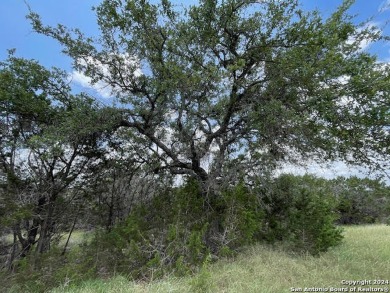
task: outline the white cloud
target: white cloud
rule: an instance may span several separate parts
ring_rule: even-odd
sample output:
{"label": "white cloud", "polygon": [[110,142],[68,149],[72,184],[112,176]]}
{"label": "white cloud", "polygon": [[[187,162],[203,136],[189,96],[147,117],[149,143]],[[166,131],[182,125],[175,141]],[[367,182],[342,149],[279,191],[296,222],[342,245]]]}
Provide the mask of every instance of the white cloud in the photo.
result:
{"label": "white cloud", "polygon": [[99,72],[100,79],[96,82],[92,82],[92,78],[84,74],[83,72],[75,70],[69,75],[69,80],[80,86],[94,91],[103,98],[111,98],[111,97],[122,90],[119,86],[112,86],[109,80],[116,79],[113,75],[108,64],[113,63],[116,69],[120,69],[122,81],[130,83],[133,78],[142,75],[142,71],[139,67],[139,63],[137,59],[126,54],[116,55],[112,53],[111,59],[103,63],[102,61],[94,59],[92,57],[81,60],[78,61],[78,64],[85,68],[90,67]]}
{"label": "white cloud", "polygon": [[92,78],[88,77],[82,73],[74,70],[70,75],[69,77],[70,81],[71,81],[79,85],[84,88],[93,90],[102,97],[104,98],[108,98],[112,97],[112,88],[108,84],[101,81],[98,82],[94,84],[92,84],[91,79]]}
{"label": "white cloud", "polygon": [[370,172],[369,169],[361,166],[351,166],[341,161],[335,161],[325,164],[319,163],[312,161],[305,166],[298,166],[290,164],[286,164],[276,172],[276,175],[287,173],[297,175],[312,174],[316,176],[321,177],[328,179],[336,178],[340,176],[349,178],[347,177],[355,176],[361,178],[369,177],[373,179],[379,177],[383,175],[386,183],[390,185],[390,179],[386,176],[390,175],[382,172]]}
{"label": "white cloud", "polygon": [[[373,40],[370,38],[364,38],[357,40],[356,36],[352,36],[345,42],[350,45],[354,43],[354,42],[358,41],[358,46],[360,51],[364,51],[372,44]],[[380,24],[376,22],[369,22],[362,27],[358,28],[356,32],[358,35],[365,30],[369,30],[379,35],[383,32],[379,29],[380,25]]]}
{"label": "white cloud", "polygon": [[378,10],[379,13],[383,13],[385,11],[390,10],[390,0],[384,0],[379,7]]}

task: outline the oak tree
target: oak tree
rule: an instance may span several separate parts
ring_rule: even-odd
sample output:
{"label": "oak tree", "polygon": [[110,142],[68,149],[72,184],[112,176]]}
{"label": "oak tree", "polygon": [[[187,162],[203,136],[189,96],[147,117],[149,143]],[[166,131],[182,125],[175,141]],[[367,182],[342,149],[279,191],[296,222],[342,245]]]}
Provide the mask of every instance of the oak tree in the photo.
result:
{"label": "oak tree", "polygon": [[297,1],[283,0],[252,1],[248,0],[227,0],[223,1],[203,0],[196,5],[176,6],[168,0],[157,3],[143,0],[105,0],[95,8],[100,34],[98,38],[87,37],[79,29],[69,29],[62,25],[55,27],[45,26],[38,15],[32,11],[29,16],[35,31],[56,39],[63,45],[64,52],[73,58],[74,67],[96,83],[104,84],[112,89],[112,95],[119,103],[116,127],[127,128],[149,148],[149,162],[155,172],[167,171],[172,174],[188,174],[197,178],[206,189],[216,178],[235,177],[237,173],[249,174],[258,172],[279,162],[300,162],[315,158],[324,161],[341,160],[356,164],[364,164],[383,168],[389,154],[390,66],[362,48],[364,44],[386,40],[379,29],[367,23],[357,24],[348,12],[353,0],[345,0],[329,17],[324,18],[319,11],[304,11]]}

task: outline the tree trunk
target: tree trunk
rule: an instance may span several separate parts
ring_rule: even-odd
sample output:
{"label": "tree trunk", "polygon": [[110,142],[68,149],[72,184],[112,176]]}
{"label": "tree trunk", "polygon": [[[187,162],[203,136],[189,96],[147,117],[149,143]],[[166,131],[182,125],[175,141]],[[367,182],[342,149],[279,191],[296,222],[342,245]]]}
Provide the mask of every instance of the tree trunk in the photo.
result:
{"label": "tree trunk", "polygon": [[54,228],[53,214],[54,212],[54,203],[52,200],[47,206],[47,212],[46,217],[43,222],[40,228],[40,236],[38,240],[37,249],[36,249],[38,253],[42,253],[48,251],[50,248],[50,244],[51,238]]}
{"label": "tree trunk", "polygon": [[13,264],[16,257],[17,247],[17,241],[18,241],[16,232],[14,229],[13,234],[13,243],[11,252],[10,257],[8,261],[7,267],[8,271],[12,272],[14,268],[14,266]]}

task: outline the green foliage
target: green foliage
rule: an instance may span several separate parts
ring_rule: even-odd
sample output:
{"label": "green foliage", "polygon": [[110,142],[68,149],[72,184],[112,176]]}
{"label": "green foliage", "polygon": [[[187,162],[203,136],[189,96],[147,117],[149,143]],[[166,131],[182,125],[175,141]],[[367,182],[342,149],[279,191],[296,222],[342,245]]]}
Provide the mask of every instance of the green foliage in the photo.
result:
{"label": "green foliage", "polygon": [[2,289],[6,292],[24,293],[37,292],[47,292],[48,288],[58,287],[65,282],[69,282],[75,284],[79,282],[96,276],[96,274],[90,274],[81,262],[82,256],[81,251],[78,247],[74,247],[74,249],[65,256],[62,255],[62,248],[55,246],[48,252],[41,254],[31,254],[26,257],[15,262],[14,267],[14,273],[3,272],[4,280]]}
{"label": "green foliage", "polygon": [[109,108],[101,110],[95,100],[84,94],[72,94],[66,73],[58,69],[47,69],[35,61],[17,58],[10,54],[7,60],[0,63],[0,170],[1,190],[0,221],[1,225],[17,234],[19,245],[13,255],[24,257],[32,248],[42,252],[49,249],[54,237],[67,228],[80,210],[84,201],[78,194],[82,186],[81,177],[86,178],[86,171],[96,158],[101,158],[103,154],[102,142],[107,128],[111,128],[110,119],[115,120],[115,115],[111,115]]}
{"label": "green foliage", "polygon": [[338,206],[337,208],[341,218],[337,221],[342,224],[367,224],[381,222],[383,224],[390,215],[390,187],[386,185],[378,180],[366,179],[360,179],[356,177],[350,178],[339,178],[329,181],[333,193],[338,201]]}
{"label": "green foliage", "polygon": [[[145,176],[153,173],[188,174],[192,179],[179,188],[169,188],[133,206],[126,220],[111,227],[119,217],[112,217],[114,203],[109,208],[109,231],[97,230],[94,240],[84,247],[76,268],[85,275],[106,277],[118,272],[137,278],[155,278],[172,271],[181,274],[195,271],[208,260],[233,254],[241,247],[263,239],[288,241],[294,248],[317,254],[341,242],[341,231],[335,226],[337,205],[343,219],[352,222],[372,222],[386,215],[379,207],[383,196],[365,196],[367,188],[356,188],[356,194],[331,194],[332,186],[308,177],[282,176],[259,188],[249,188],[243,181],[237,184],[239,173],[256,174],[260,170],[272,170],[278,161],[286,161],[318,155],[328,161],[339,159],[359,164],[370,164],[372,153],[388,160],[389,119],[390,65],[377,63],[376,57],[361,50],[361,41],[374,43],[385,38],[373,27],[359,28],[347,12],[353,1],[347,0],[325,20],[318,11],[306,12],[299,10],[298,1],[201,1],[196,5],[175,10],[168,0],[159,3],[137,0],[116,1],[104,0],[96,9],[101,36],[95,39],[85,37],[78,29],[70,30],[63,26],[45,27],[37,14],[31,12],[29,16],[35,30],[59,41],[73,61],[75,69],[84,74],[94,83],[106,84],[121,105],[117,107],[100,107],[97,100],[85,94],[73,95],[63,71],[45,69],[36,62],[12,57],[0,64],[0,127],[7,122],[0,146],[1,179],[6,187],[5,206],[0,207],[1,222],[20,232],[23,224],[30,222],[27,250],[35,244],[38,231],[50,242],[54,224],[63,220],[53,214],[71,197],[66,191],[69,187],[82,189],[87,177],[103,165],[102,176],[108,178],[111,145],[128,162],[136,162]],[[20,270],[40,275],[37,270],[51,267],[50,253],[37,259],[33,254],[20,262]],[[30,153],[28,164],[15,166],[15,157],[27,149]],[[16,193],[23,203],[33,193],[28,207],[7,212],[20,203],[12,198]],[[207,276],[193,286],[199,290],[208,290]],[[227,175],[223,185],[215,177]],[[133,152],[120,144],[132,146]],[[121,136],[123,129],[130,130]]]}
{"label": "green foliage", "polygon": [[221,193],[216,207],[217,213],[215,214],[217,218],[221,220],[220,224],[222,229],[218,236],[220,236],[220,241],[219,246],[221,250],[222,254],[229,254],[229,250],[238,248],[251,243],[257,240],[263,224],[264,212],[260,206],[257,195],[248,188],[241,181],[237,186],[229,188],[229,189]]}
{"label": "green foliage", "polygon": [[[198,270],[198,268],[209,262],[211,258],[230,255],[245,244],[253,243],[259,237],[262,224],[263,214],[256,202],[256,196],[241,184],[215,197],[215,202],[208,202],[201,195],[198,181],[189,180],[184,186],[166,191],[148,202],[134,207],[128,218],[114,227],[109,231],[98,231],[93,240],[83,248],[84,254],[80,260],[84,267],[97,276],[106,274],[111,275],[115,273],[125,274],[135,278],[156,278],[172,272],[178,275],[185,275]],[[207,204],[210,209],[203,209]]]}
{"label": "green foliage", "polygon": [[206,267],[202,267],[200,271],[197,274],[191,281],[190,284],[192,293],[193,292],[197,292],[201,293],[206,292],[215,292],[215,285],[212,281],[211,274],[208,269],[207,266]]}
{"label": "green foliage", "polygon": [[[207,158],[218,175],[230,162],[230,158],[245,152],[252,158],[259,154],[263,157],[270,157],[271,162],[295,160],[298,153],[304,158],[316,156],[329,161],[339,159],[352,163],[379,166],[388,161],[388,132],[383,130],[389,125],[390,65],[376,61],[377,57],[361,49],[363,41],[371,44],[388,39],[374,25],[355,24],[355,18],[348,13],[354,1],[346,0],[328,17],[323,17],[319,11],[301,11],[298,0],[260,1],[201,1],[196,5],[185,7],[172,5],[169,0],[159,2],[138,0],[115,1],[105,0],[96,9],[101,34],[99,38],[89,38],[77,29],[71,30],[62,25],[52,27],[44,25],[38,14],[31,12],[28,16],[37,32],[53,38],[63,45],[65,51],[74,61],[75,68],[96,83],[102,82],[113,89],[112,95],[123,106],[112,109],[118,119],[112,126],[129,128],[145,140],[143,145],[158,147],[160,151],[154,153],[163,170],[168,170],[175,174],[190,174],[205,179],[210,175],[200,161]],[[243,171],[253,165],[246,160],[237,161]],[[375,153],[375,161],[370,159]],[[378,157],[384,159],[379,164]]]}
{"label": "green foliage", "polygon": [[194,265],[201,263],[207,255],[207,250],[202,240],[206,225],[203,218],[195,217],[195,213],[199,211],[199,200],[196,196],[197,188],[190,184],[179,190],[167,192],[158,197],[154,198],[151,202],[135,207],[125,222],[119,224],[108,231],[101,231],[97,233],[94,239],[85,249],[85,253],[89,256],[85,259],[98,275],[103,271],[111,274],[115,272],[127,274],[135,278],[153,278],[161,276],[169,271],[175,271],[179,274],[185,274],[194,269]]}
{"label": "green foliage", "polygon": [[[51,286],[66,281],[75,284],[82,279],[97,278],[106,278],[118,274],[138,279],[152,279],[159,278],[172,272],[179,276],[187,275],[199,271],[203,272],[192,283],[193,290],[212,290],[207,267],[211,260],[233,255],[244,246],[267,239],[269,241],[282,240],[289,243],[293,249],[318,254],[339,243],[341,239],[341,230],[335,227],[334,198],[317,186],[316,192],[306,187],[316,182],[309,177],[282,176],[272,182],[268,190],[252,190],[242,182],[216,195],[207,202],[201,195],[198,181],[189,180],[184,186],[165,191],[148,202],[134,207],[126,220],[108,230],[97,230],[91,241],[63,256],[55,250],[36,259],[27,258],[21,261],[15,279],[28,287],[33,280],[28,276],[34,276],[34,280],[39,280],[42,286]],[[49,272],[50,277],[46,278],[40,272]]]}
{"label": "green foliage", "polygon": [[266,223],[263,233],[263,237],[269,241],[287,241],[297,250],[306,251],[315,254],[325,251],[330,247],[339,244],[342,238],[341,233],[341,229],[335,226],[335,222],[338,218],[336,211],[336,199],[325,189],[321,189],[317,184],[317,189],[308,188],[313,184],[314,179],[308,176],[302,177],[295,177],[291,175],[283,175],[274,180],[269,190],[264,193],[262,200],[266,211],[266,215],[265,219]]}
{"label": "green foliage", "polygon": [[290,292],[292,287],[320,287],[335,288],[339,285],[341,280],[387,279],[390,273],[389,227],[384,225],[347,226],[344,231],[345,239],[341,245],[319,257],[292,254],[277,245],[273,247],[264,244],[254,245],[240,252],[234,260],[230,259],[222,260],[215,264],[211,264],[206,271],[200,272],[191,277],[179,278],[172,275],[152,282],[141,282],[129,281],[120,275],[108,280],[90,280],[76,286],[62,286],[53,291],[57,293],[117,292],[126,293],[156,293],[169,292],[192,293],[196,290],[203,292],[230,293],[255,292],[270,293]]}
{"label": "green foliage", "polygon": [[[302,187],[304,180],[286,176],[282,176],[272,184],[272,194],[264,194],[260,195],[249,188],[242,182],[214,196],[207,201],[202,197],[198,182],[191,180],[181,187],[166,191],[148,202],[135,207],[125,222],[118,224],[109,231],[101,231],[96,234],[94,240],[85,247],[84,255],[85,268],[93,269],[95,275],[106,276],[116,273],[129,275],[134,278],[157,278],[171,272],[182,275],[194,272],[212,259],[232,255],[241,247],[264,239],[288,241],[295,249],[308,251],[314,254],[318,254],[339,243],[341,239],[341,230],[333,226],[336,218],[333,198],[325,193],[316,194]],[[207,282],[202,278],[195,287],[205,287]],[[272,198],[270,202],[266,202],[266,197]]]}

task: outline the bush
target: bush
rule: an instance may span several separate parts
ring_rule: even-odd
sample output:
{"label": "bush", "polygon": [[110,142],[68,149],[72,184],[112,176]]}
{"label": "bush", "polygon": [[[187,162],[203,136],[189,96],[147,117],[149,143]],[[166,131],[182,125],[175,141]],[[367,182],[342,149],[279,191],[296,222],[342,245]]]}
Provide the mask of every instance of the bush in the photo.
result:
{"label": "bush", "polygon": [[14,271],[12,272],[3,271],[1,277],[3,278],[2,285],[2,292],[15,292],[19,293],[26,292],[46,292],[50,288],[57,287],[69,282],[76,283],[93,277],[96,275],[89,274],[80,261],[82,256],[82,252],[78,247],[74,247],[71,252],[65,255],[62,255],[62,248],[54,246],[49,252],[39,254],[32,252],[24,258],[17,260],[14,265]]}
{"label": "bush", "polygon": [[87,247],[86,252],[93,260],[86,267],[95,267],[95,272],[104,271],[128,274],[134,278],[155,278],[171,272],[182,275],[197,271],[208,260],[233,254],[244,245],[258,241],[261,230],[264,212],[260,208],[256,195],[252,193],[242,184],[209,197],[203,197],[196,181],[189,180],[184,186],[170,190],[152,199],[149,203],[140,205],[133,210],[125,222],[116,226],[108,232],[98,232],[93,242]]}
{"label": "bush", "polygon": [[278,178],[266,189],[263,188],[262,203],[266,212],[266,224],[263,230],[263,237],[270,242],[281,241],[287,241],[294,249],[315,254],[326,251],[327,249],[340,243],[342,239],[341,230],[334,224],[338,217],[335,211],[336,205],[336,201],[332,195],[327,190],[316,183],[317,189],[309,188],[315,179],[309,176],[297,177],[290,175],[283,175]]}
{"label": "bush", "polygon": [[142,279],[149,280],[169,274],[184,275],[203,270],[201,276],[192,286],[199,291],[212,290],[208,281],[207,272],[204,268],[210,261],[223,257],[234,255],[243,246],[265,240],[272,242],[279,241],[286,241],[295,249],[317,254],[340,242],[342,233],[334,224],[336,218],[334,197],[316,183],[317,189],[309,188],[312,179],[289,176],[281,176],[261,188],[250,188],[241,182],[222,191],[203,195],[197,181],[190,180],[182,186],[168,190],[146,202],[134,207],[126,220],[117,224],[109,230],[97,229],[92,240],[80,247],[74,247],[63,257],[58,249],[34,258],[33,254],[20,261],[17,271],[11,283],[18,284],[17,291],[23,292],[24,288],[33,288],[38,291],[63,284],[74,284],[86,279],[107,278],[116,275],[127,276],[132,279]]}
{"label": "bush", "polygon": [[341,230],[334,225],[336,218],[334,198],[325,192],[316,193],[302,185],[305,180],[290,176],[282,176],[274,181],[267,189],[257,190],[248,188],[243,182],[215,194],[203,195],[197,182],[190,180],[181,187],[172,189],[133,209],[126,221],[115,226],[109,231],[100,231],[86,248],[84,254],[85,267],[92,268],[95,274],[100,277],[115,274],[129,275],[133,278],[151,279],[173,272],[179,276],[198,271],[206,262],[234,254],[243,246],[263,240],[273,241],[280,240],[289,242],[293,248],[317,254],[339,243],[341,239]]}
{"label": "bush", "polygon": [[241,247],[255,242],[260,239],[260,233],[263,225],[264,217],[264,212],[259,203],[257,194],[256,194],[248,188],[241,181],[238,185],[222,192],[220,196],[217,200],[216,209],[214,216],[218,218],[220,223],[221,229],[218,231],[213,231],[214,235],[213,238],[217,240],[218,252],[223,256]]}

